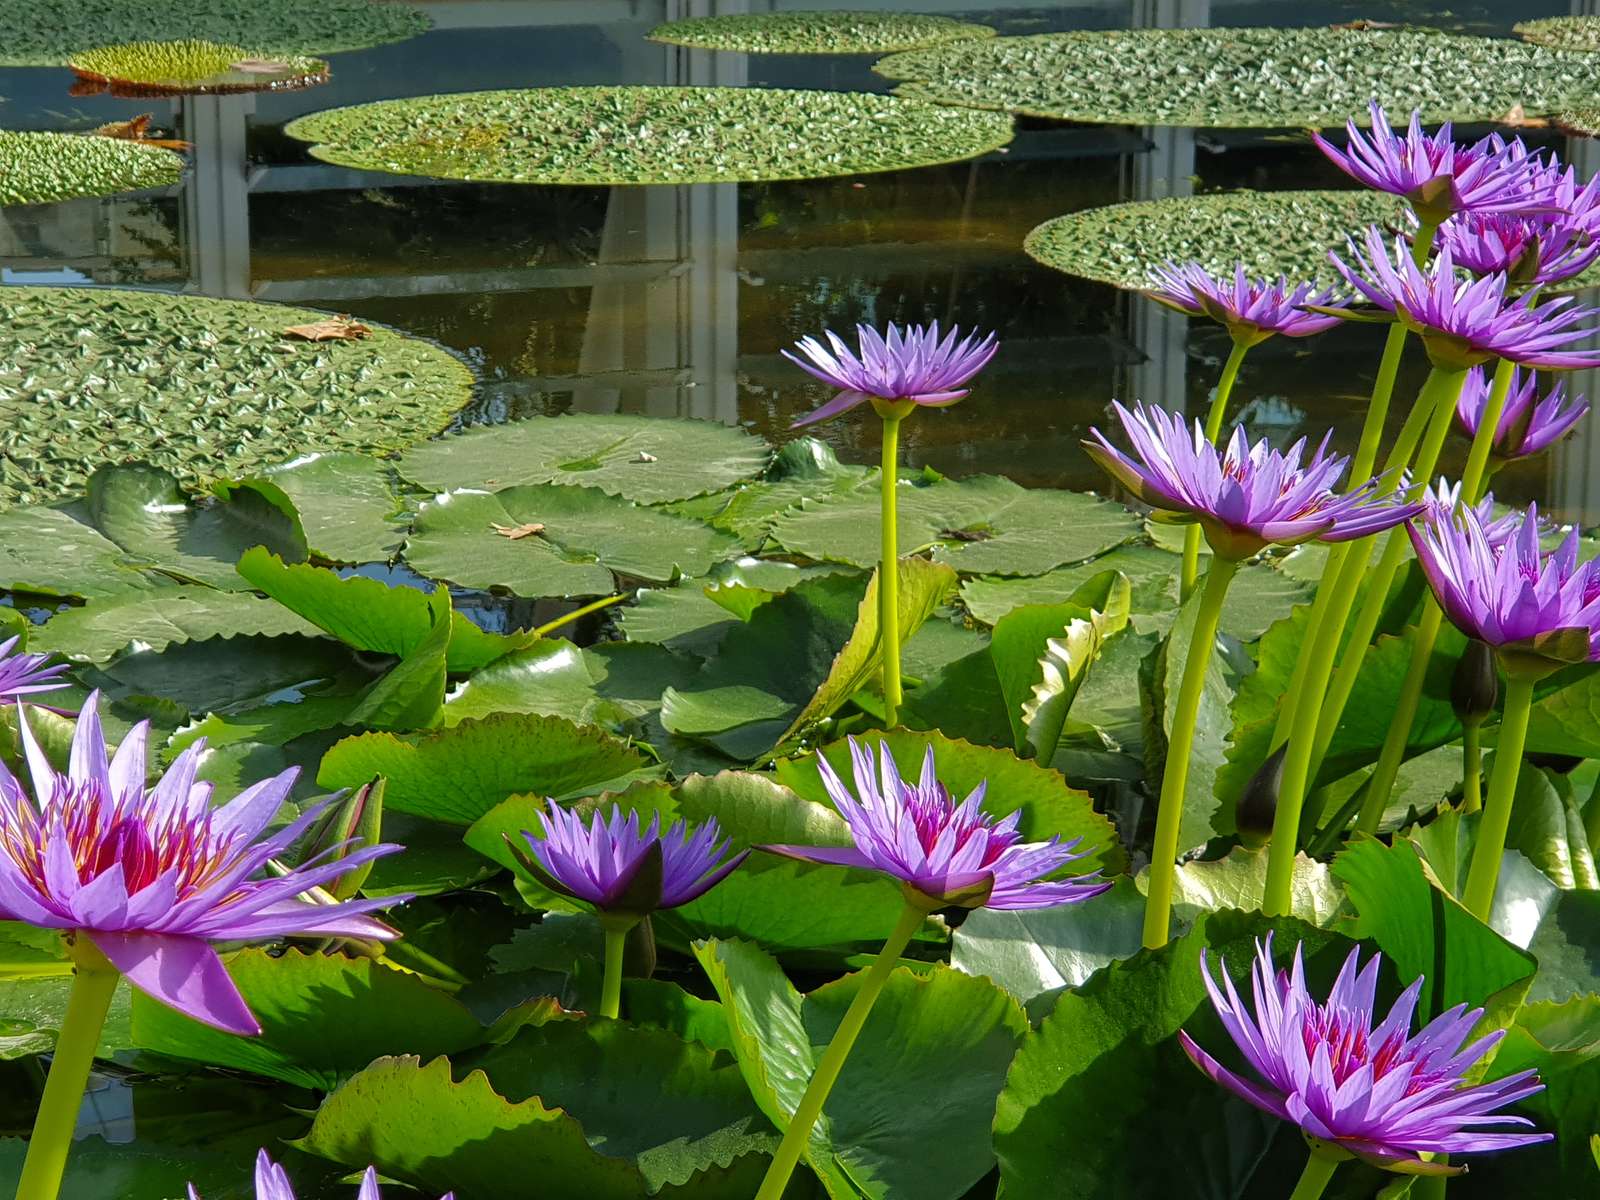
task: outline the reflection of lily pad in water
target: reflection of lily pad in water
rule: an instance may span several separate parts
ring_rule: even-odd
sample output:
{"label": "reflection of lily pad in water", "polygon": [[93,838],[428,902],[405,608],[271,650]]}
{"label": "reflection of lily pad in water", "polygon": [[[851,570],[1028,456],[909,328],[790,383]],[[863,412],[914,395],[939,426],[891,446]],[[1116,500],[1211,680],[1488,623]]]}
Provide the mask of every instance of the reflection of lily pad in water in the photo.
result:
{"label": "reflection of lily pad in water", "polygon": [[1420,109],[1425,120],[1494,120],[1520,103],[1530,115],[1546,113],[1585,100],[1592,94],[1593,60],[1583,55],[1513,41],[1409,30],[1266,29],[1248,28],[1076,32],[965,42],[893,56],[875,65],[878,72],[902,82],[899,94],[945,103],[1081,122],[1226,127],[1330,126],[1365,117],[1369,100],[1377,97],[1393,115]]}
{"label": "reflection of lily pad in water", "polygon": [[995,31],[987,26],[958,21],[947,17],[908,13],[840,11],[743,13],[672,21],[652,29],[648,40],[700,49],[758,53],[816,54],[885,53],[929,47],[963,39],[992,37]]}
{"label": "reflection of lily pad in water", "polygon": [[1573,108],[1562,112],[1554,118],[1554,122],[1563,131],[1573,135],[1589,137],[1600,137],[1600,107]]}
{"label": "reflection of lily pad in water", "polygon": [[326,61],[298,54],[278,58],[234,44],[189,39],[166,42],[142,41],[102,47],[73,54],[68,63],[81,80],[106,85],[114,95],[137,96],[244,92],[295,89],[326,82],[330,72]]}
{"label": "reflection of lily pad in water", "polygon": [[372,337],[358,342],[310,343],[285,339],[283,328],[322,316],[301,308],[124,290],[9,286],[0,289],[0,421],[8,431],[0,457],[0,505],[45,502],[80,490],[95,466],[138,459],[172,470],[187,482],[242,475],[303,452],[399,449],[440,430],[471,396],[471,371],[442,348],[374,325]]}
{"label": "reflection of lily pad in water", "polygon": [[1527,41],[1556,49],[1586,52],[1600,52],[1600,16],[1558,16],[1520,22],[1513,27],[1513,32]]}
{"label": "reflection of lily pad in water", "polygon": [[92,136],[46,132],[0,131],[0,205],[46,203],[81,197],[105,196],[127,191],[170,186],[181,178],[184,160],[172,151],[129,141]]}
{"label": "reflection of lily pad in water", "polygon": [[289,123],[284,132],[311,143],[314,157],[349,167],[477,181],[584,185],[671,184],[815,178],[900,169],[967,159],[1005,144],[1013,135],[1009,118],[881,95],[751,88],[585,87],[496,91],[384,101],[311,114]]}
{"label": "reflection of lily pad in water", "polygon": [[94,47],[133,42],[202,39],[246,45],[268,56],[339,52],[403,40],[427,31],[431,23],[428,17],[410,5],[369,0],[158,0],[0,0],[0,66],[64,65],[70,56]]}
{"label": "reflection of lily pad in water", "polygon": [[1347,238],[1374,223],[1397,226],[1401,207],[1393,197],[1364,191],[1297,191],[1293,192],[1235,192],[1119,204],[1067,214],[1040,225],[1029,234],[1023,246],[1034,259],[1067,273],[1138,290],[1149,286],[1149,269],[1165,261],[1197,259],[1213,272],[1229,272],[1242,260],[1251,275],[1336,283],[1339,277],[1326,256],[1330,250],[1344,250]]}

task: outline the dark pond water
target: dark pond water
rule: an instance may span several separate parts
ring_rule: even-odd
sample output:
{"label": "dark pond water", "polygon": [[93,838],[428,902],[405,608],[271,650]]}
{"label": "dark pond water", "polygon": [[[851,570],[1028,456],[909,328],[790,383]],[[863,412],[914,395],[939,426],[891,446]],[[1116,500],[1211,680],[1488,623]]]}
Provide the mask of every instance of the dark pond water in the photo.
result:
{"label": "dark pond water", "polygon": [[[1299,134],[1025,123],[1009,151],[968,163],[852,179],[792,183],[599,189],[462,184],[350,171],[313,162],[280,128],[306,111],[387,97],[510,86],[612,83],[738,84],[886,90],[867,57],[752,56],[675,50],[642,40],[659,20],[709,9],[668,0],[460,0],[426,5],[438,28],[409,42],[336,57],[332,83],[300,93],[179,102],[69,98],[63,70],[0,70],[7,126],[74,130],[148,111],[198,144],[196,171],[178,195],[9,209],[0,214],[0,265],[10,281],[80,278],[303,303],[384,321],[454,347],[481,369],[485,387],[467,419],[483,422],[566,408],[719,418],[775,437],[820,394],[776,352],[802,334],[856,322],[939,320],[997,328],[1005,348],[971,402],[908,429],[908,454],[949,473],[1004,472],[1026,483],[1086,487],[1099,481],[1077,443],[1113,397],[1202,404],[1227,348],[1221,331],[1158,315],[1145,301],[1035,265],[1020,249],[1029,228],[1062,212],[1129,199],[1238,187],[1340,186],[1344,181]],[[1128,2],[993,8],[956,2],[903,6],[984,20],[1009,33],[1145,25],[1323,24],[1365,17],[1505,34],[1516,19],[1568,11],[1561,3],[1507,0],[1445,8],[1421,4]],[[1356,326],[1304,343],[1275,341],[1253,355],[1235,398],[1280,398],[1292,407],[1282,433],[1333,426],[1352,439],[1377,356],[1376,331]],[[1587,484],[1591,447],[1581,441],[1499,486],[1585,521],[1600,519],[1600,485]],[[872,457],[877,422],[836,423],[824,432],[846,457]],[[1548,139],[1577,162],[1600,161],[1595,143]],[[1420,353],[1406,379],[1420,378]]]}

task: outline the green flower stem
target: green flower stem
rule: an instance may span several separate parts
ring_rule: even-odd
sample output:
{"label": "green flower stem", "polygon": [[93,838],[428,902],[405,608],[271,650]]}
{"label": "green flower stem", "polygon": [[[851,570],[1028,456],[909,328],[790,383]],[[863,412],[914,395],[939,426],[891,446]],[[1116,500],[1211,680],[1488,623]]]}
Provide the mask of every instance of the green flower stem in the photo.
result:
{"label": "green flower stem", "polygon": [[1339,1165],[1339,1161],[1325,1157],[1314,1150],[1309,1153],[1306,1166],[1289,1200],[1320,1200]]}
{"label": "green flower stem", "polygon": [[620,999],[626,943],[631,924],[604,922],[604,974],[599,1016],[616,1020],[620,1014]]}
{"label": "green flower stem", "polygon": [[[1438,604],[1430,592],[1426,598],[1406,676],[1358,817],[1357,829],[1369,833],[1375,832],[1385,810],[1404,757],[1442,619]],[[1462,479],[1461,502],[1471,505],[1479,500],[1491,447],[1509,391],[1513,366],[1508,360],[1499,361],[1486,405],[1471,447]],[[1418,476],[1425,482],[1431,473]]]}
{"label": "green flower stem", "polygon": [[62,1180],[99,1039],[120,975],[92,944],[80,938],[71,948],[75,961],[74,978],[26,1156],[15,1200],[56,1200]]}
{"label": "green flower stem", "polygon": [[1535,686],[1542,674],[1539,670],[1526,671],[1508,670],[1504,709],[1487,797],[1462,898],[1464,906],[1481,920],[1487,922],[1493,904],[1524,748]]}
{"label": "green flower stem", "polygon": [[[1250,345],[1236,338],[1215,389],[1205,425],[1205,436],[1213,446],[1217,443],[1227,406],[1241,366]],[[1198,579],[1202,529],[1197,523],[1186,527],[1182,557],[1180,583],[1180,597],[1185,600],[1191,594]]]}
{"label": "green flower stem", "polygon": [[1464,725],[1463,738],[1463,798],[1458,810],[1464,814],[1479,812],[1482,806],[1481,765],[1481,721],[1475,721]]}
{"label": "green flower stem", "polygon": [[1327,547],[1327,558],[1313,601],[1307,624],[1289,681],[1280,700],[1274,729],[1269,749],[1274,751],[1287,740],[1298,712],[1298,703],[1303,692],[1311,661],[1311,649],[1325,626],[1335,593],[1342,578],[1351,543],[1336,543]]}
{"label": "green flower stem", "polygon": [[1403,324],[1397,321],[1390,324],[1356,454],[1353,459],[1348,480],[1350,486],[1357,486],[1371,476],[1374,469],[1408,332]]}
{"label": "green flower stem", "polygon": [[1151,858],[1143,930],[1143,946],[1157,949],[1167,942],[1182,813],[1192,748],[1204,683],[1213,653],[1224,600],[1240,563],[1213,553],[1196,615],[1183,672],[1167,750]]}
{"label": "green flower stem", "polygon": [[792,1117],[754,1200],[780,1200],[809,1140],[813,1128],[849,1054],[869,1015],[905,948],[925,919],[926,913],[923,907],[908,900],[897,924],[877,957],[863,974],[859,988],[822,1057]]}
{"label": "green flower stem", "polygon": [[901,652],[898,630],[898,556],[897,523],[898,441],[901,416],[884,414],[882,424],[881,513],[880,520],[882,542],[879,577],[880,634],[883,648],[882,678],[884,699],[884,725],[890,729],[897,724],[898,709],[902,701]]}
{"label": "green flower stem", "polygon": [[554,631],[583,617],[619,603],[628,598],[628,593],[622,593],[594,601],[535,628],[532,632],[535,637],[543,637]]}

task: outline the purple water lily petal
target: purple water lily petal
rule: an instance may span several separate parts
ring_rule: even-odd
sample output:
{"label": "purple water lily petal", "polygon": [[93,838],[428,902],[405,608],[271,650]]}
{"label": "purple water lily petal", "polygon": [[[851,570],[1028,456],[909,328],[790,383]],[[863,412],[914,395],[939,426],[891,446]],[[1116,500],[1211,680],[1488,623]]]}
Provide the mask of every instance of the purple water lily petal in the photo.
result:
{"label": "purple water lily petal", "polygon": [[1307,991],[1299,945],[1289,972],[1274,969],[1271,934],[1258,947],[1251,975],[1253,1004],[1245,1005],[1222,963],[1222,985],[1213,980],[1203,948],[1200,964],[1212,1005],[1258,1080],[1248,1079],[1223,1067],[1184,1032],[1178,1036],[1184,1052],[1205,1075],[1258,1108],[1386,1170],[1407,1173],[1452,1173],[1461,1170],[1424,1160],[1421,1155],[1481,1153],[1553,1140],[1550,1134],[1488,1132],[1484,1126],[1529,1126],[1532,1122],[1495,1111],[1543,1088],[1531,1071],[1486,1084],[1468,1085],[1463,1075],[1503,1034],[1465,1043],[1483,1012],[1454,1008],[1412,1036],[1410,1026],[1422,980],[1414,981],[1384,1020],[1376,1020],[1376,987],[1381,956],[1375,954],[1363,968],[1358,949],[1352,949],[1326,1002],[1320,1003]]}
{"label": "purple water lily petal", "polygon": [[955,327],[941,337],[937,321],[927,326],[889,326],[887,336],[864,324],[857,327],[858,349],[854,352],[833,332],[825,330],[826,345],[809,336],[796,343],[797,354],[786,349],[781,353],[812,376],[841,390],[833,400],[794,422],[792,428],[807,426],[851,410],[872,397],[888,401],[909,401],[923,407],[947,407],[967,395],[965,385],[993,358],[998,344],[995,335],[961,334]]}
{"label": "purple water lily petal", "polygon": [[1263,440],[1251,447],[1238,427],[1222,448],[1211,445],[1198,422],[1188,428],[1182,416],[1138,404],[1132,412],[1116,404],[1115,409],[1135,455],[1121,453],[1097,428],[1090,431],[1094,441],[1084,443],[1089,454],[1141,500],[1180,519],[1200,522],[1214,551],[1230,558],[1246,558],[1272,543],[1290,545],[1311,540],[1336,541],[1357,538],[1392,527],[1422,511],[1424,504],[1375,493],[1376,480],[1341,495],[1333,489],[1349,460],[1327,453],[1327,437],[1307,461],[1304,438],[1282,454]]}
{"label": "purple water lily petal", "polygon": [[14,700],[20,696],[53,690],[66,686],[66,681],[60,678],[69,665],[65,662],[46,666],[49,655],[13,653],[20,639],[17,635],[0,642],[0,700]]}
{"label": "purple water lily petal", "polygon": [[[1496,428],[1491,453],[1501,459],[1527,457],[1541,452],[1568,434],[1590,409],[1584,395],[1569,395],[1565,380],[1556,381],[1542,397],[1538,394],[1538,378],[1536,372],[1515,367],[1503,410]],[[1489,374],[1482,367],[1475,367],[1467,374],[1457,406],[1457,427],[1470,438],[1475,436],[1487,405],[1491,386]]]}
{"label": "purple water lily petal", "polygon": [[927,748],[918,782],[904,781],[886,743],[880,743],[876,764],[871,752],[852,737],[849,741],[855,787],[851,789],[820,753],[815,760],[830,798],[849,827],[854,847],[762,846],[764,850],[812,862],[870,869],[889,875],[920,895],[930,909],[953,905],[1007,909],[1042,908],[1089,899],[1112,886],[1097,873],[1058,880],[1044,878],[1086,854],[1076,851],[1080,839],[1025,843],[1018,832],[1019,812],[997,821],[982,808],[985,786],[981,784],[960,804],[937,778],[932,745]]}
{"label": "purple water lily petal", "polygon": [[1151,271],[1151,287],[1144,293],[1153,300],[1191,315],[1203,316],[1225,325],[1236,339],[1251,345],[1274,335],[1303,338],[1341,323],[1337,316],[1307,310],[1307,306],[1338,307],[1346,303],[1331,288],[1317,293],[1308,282],[1291,287],[1286,277],[1280,276],[1277,281],[1249,279],[1242,263],[1237,266],[1231,280],[1212,276],[1202,264],[1193,261],[1180,263],[1170,261]]}
{"label": "purple water lily petal", "polygon": [[1564,213],[1546,214],[1476,213],[1459,213],[1438,229],[1439,245],[1449,250],[1455,265],[1479,275],[1505,274],[1512,282],[1522,285],[1558,283],[1581,273],[1600,259],[1600,243],[1576,220]]}
{"label": "purple water lily petal", "polygon": [[[254,1200],[297,1200],[290,1181],[283,1168],[271,1160],[265,1150],[260,1150],[257,1157],[254,1176],[255,1195]],[[364,1174],[356,1200],[381,1200],[376,1171],[370,1166]],[[188,1188],[189,1200],[202,1200],[191,1182]],[[444,1196],[439,1200],[454,1200],[452,1193]]]}

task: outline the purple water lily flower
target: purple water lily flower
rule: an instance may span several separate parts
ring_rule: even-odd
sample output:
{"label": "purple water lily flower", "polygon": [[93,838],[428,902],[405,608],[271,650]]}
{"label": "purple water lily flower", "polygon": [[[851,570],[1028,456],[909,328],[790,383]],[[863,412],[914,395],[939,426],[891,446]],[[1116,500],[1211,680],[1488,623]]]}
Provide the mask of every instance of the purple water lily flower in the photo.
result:
{"label": "purple water lily flower", "polygon": [[[265,1150],[258,1152],[255,1173],[255,1200],[297,1200],[286,1172],[269,1158]],[[381,1200],[376,1171],[370,1166],[365,1173],[356,1200]],[[188,1187],[189,1200],[202,1200],[191,1183]],[[439,1200],[453,1200],[453,1193],[448,1193]]]}
{"label": "purple water lily flower", "polygon": [[549,889],[594,906],[603,914],[635,920],[658,909],[677,907],[691,902],[715,886],[743,862],[749,850],[726,856],[728,847],[714,818],[693,829],[680,819],[662,835],[658,813],[642,831],[637,811],[625,813],[614,804],[608,820],[597,811],[588,826],[577,813],[552,803],[540,815],[544,837],[523,832],[529,853],[517,855],[523,866]]}
{"label": "purple water lily flower", "polygon": [[1381,106],[1374,100],[1370,107],[1372,125],[1370,134],[1347,122],[1348,147],[1342,151],[1317,132],[1312,135],[1317,146],[1340,170],[1368,187],[1405,198],[1420,215],[1436,226],[1453,213],[1547,211],[1552,201],[1539,169],[1543,164],[1517,139],[1497,144],[1486,139],[1468,148],[1453,142],[1451,124],[1445,123],[1431,137],[1422,131],[1419,112],[1414,111],[1405,134],[1396,134]]}
{"label": "purple water lily flower", "polygon": [[1544,552],[1540,545],[1541,527],[1536,505],[1531,504],[1512,535],[1497,546],[1492,543],[1476,510],[1461,507],[1449,514],[1434,512],[1427,521],[1407,527],[1419,561],[1443,612],[1460,631],[1505,653],[1555,664],[1600,660],[1600,562],[1578,560],[1579,534],[1574,528],[1554,551]]}
{"label": "purple water lily flower", "polygon": [[[1541,452],[1568,434],[1590,409],[1583,395],[1569,395],[1564,381],[1557,381],[1542,398],[1538,397],[1536,372],[1513,369],[1511,384],[1495,433],[1491,454],[1502,460],[1530,456]],[[1476,366],[1468,372],[1456,409],[1457,427],[1469,437],[1475,437],[1487,404],[1491,385],[1488,373]]]}
{"label": "purple water lily flower", "polygon": [[[1494,495],[1489,491],[1481,500],[1471,507],[1479,525],[1492,549],[1497,550],[1520,530],[1524,517],[1522,510],[1511,509],[1497,516]],[[1441,476],[1432,488],[1425,492],[1423,497],[1428,507],[1425,516],[1430,520],[1448,520],[1461,505],[1462,482],[1453,482]]]}
{"label": "purple water lily flower", "polygon": [[1096,428],[1084,446],[1093,459],[1140,500],[1163,512],[1168,521],[1200,523],[1213,550],[1227,559],[1244,559],[1271,544],[1292,545],[1313,540],[1336,541],[1355,539],[1387,529],[1420,513],[1424,505],[1376,493],[1376,479],[1341,495],[1333,490],[1349,459],[1327,453],[1328,436],[1305,463],[1306,439],[1299,439],[1284,455],[1262,440],[1250,447],[1242,427],[1236,427],[1225,448],[1212,446],[1198,422],[1189,429],[1181,415],[1138,404],[1132,413],[1117,403],[1113,406],[1133,447],[1136,459],[1122,453]]}
{"label": "purple water lily flower", "polygon": [[1412,1174],[1457,1174],[1463,1169],[1423,1159],[1424,1154],[1471,1154],[1508,1149],[1553,1140],[1549,1133],[1485,1132],[1484,1126],[1532,1126],[1530,1121],[1496,1111],[1543,1089],[1534,1070],[1522,1071],[1488,1084],[1467,1085],[1466,1072],[1505,1036],[1504,1029],[1467,1044],[1483,1010],[1458,1005],[1409,1035],[1424,978],[1412,981],[1383,1020],[1377,1021],[1376,992],[1381,956],[1375,953],[1362,969],[1357,948],[1351,951],[1325,1004],[1319,1004],[1306,988],[1300,945],[1288,972],[1274,970],[1270,934],[1258,947],[1252,974],[1253,1012],[1244,1003],[1223,966],[1220,989],[1201,950],[1202,973],[1213,1006],[1259,1082],[1225,1069],[1181,1030],[1178,1036],[1186,1054],[1205,1075],[1261,1110],[1299,1126],[1304,1134],[1390,1171]]}
{"label": "purple water lily flower", "polygon": [[1464,369],[1497,357],[1542,369],[1573,369],[1600,365],[1600,352],[1561,349],[1593,335],[1595,328],[1583,325],[1600,310],[1575,307],[1570,296],[1540,302],[1536,287],[1513,299],[1508,297],[1509,279],[1501,273],[1466,281],[1457,277],[1450,247],[1444,245],[1427,268],[1418,268],[1402,238],[1389,250],[1379,229],[1371,227],[1366,234],[1365,253],[1352,241],[1353,268],[1334,253],[1329,257],[1351,285],[1375,305],[1393,315],[1421,337],[1434,364],[1446,369]]}
{"label": "purple water lily flower", "polygon": [[95,692],[86,701],[72,739],[69,770],[64,776],[53,769],[24,719],[17,723],[35,797],[0,763],[0,917],[86,937],[135,988],[195,1020],[235,1033],[253,1035],[261,1031],[210,943],[269,940],[291,935],[389,940],[395,932],[366,914],[394,903],[394,899],[315,904],[301,896],[359,863],[402,849],[392,845],[369,846],[336,860],[315,860],[278,877],[257,878],[269,860],[282,857],[326,807],[316,806],[270,836],[261,836],[285,804],[298,771],[294,768],[251,786],[217,809],[211,807],[212,784],[194,779],[206,748],[202,738],[181,753],[154,787],[146,789],[148,722],[133,727],[108,762]]}
{"label": "purple water lily flower", "polygon": [[1215,277],[1199,262],[1169,262],[1151,271],[1152,287],[1143,293],[1150,299],[1186,314],[1206,317],[1226,326],[1236,341],[1251,346],[1274,336],[1303,337],[1319,333],[1341,322],[1337,316],[1307,310],[1307,306],[1333,307],[1344,303],[1331,288],[1317,293],[1309,282],[1291,286],[1284,275],[1276,281],[1249,279],[1243,264],[1238,264],[1231,281]]}
{"label": "purple water lily flower", "polygon": [[14,636],[0,643],[0,700],[14,700],[21,696],[53,690],[66,686],[66,681],[59,677],[69,668],[66,662],[46,666],[49,656],[41,654],[12,653],[20,639]]}
{"label": "purple water lily flower", "polygon": [[1557,283],[1580,274],[1600,258],[1600,245],[1587,230],[1566,216],[1495,213],[1462,213],[1453,217],[1439,228],[1439,244],[1448,249],[1456,266],[1480,275],[1503,273],[1513,284],[1524,285]]}
{"label": "purple water lily flower", "polygon": [[886,743],[880,743],[876,771],[871,751],[851,737],[849,745],[856,788],[853,793],[820,753],[815,760],[830,798],[847,823],[854,843],[851,847],[765,845],[764,850],[805,861],[881,872],[901,881],[908,899],[929,910],[950,906],[1015,910],[1041,908],[1088,900],[1113,886],[1096,873],[1059,880],[1044,880],[1064,865],[1087,856],[1075,850],[1081,839],[1025,843],[1018,831],[1020,811],[997,821],[982,809],[987,784],[981,783],[959,804],[937,776],[932,745],[928,746],[918,783],[904,781]]}
{"label": "purple water lily flower", "polygon": [[992,359],[998,347],[995,334],[962,336],[956,327],[941,338],[937,321],[925,327],[889,325],[887,336],[864,324],[857,326],[859,354],[855,353],[831,330],[824,333],[831,350],[809,336],[797,342],[798,355],[785,349],[782,354],[817,379],[841,390],[834,399],[794,422],[790,428],[801,428],[842,414],[872,399],[888,403],[907,402],[923,407],[937,408],[951,406],[969,394],[965,385]]}

